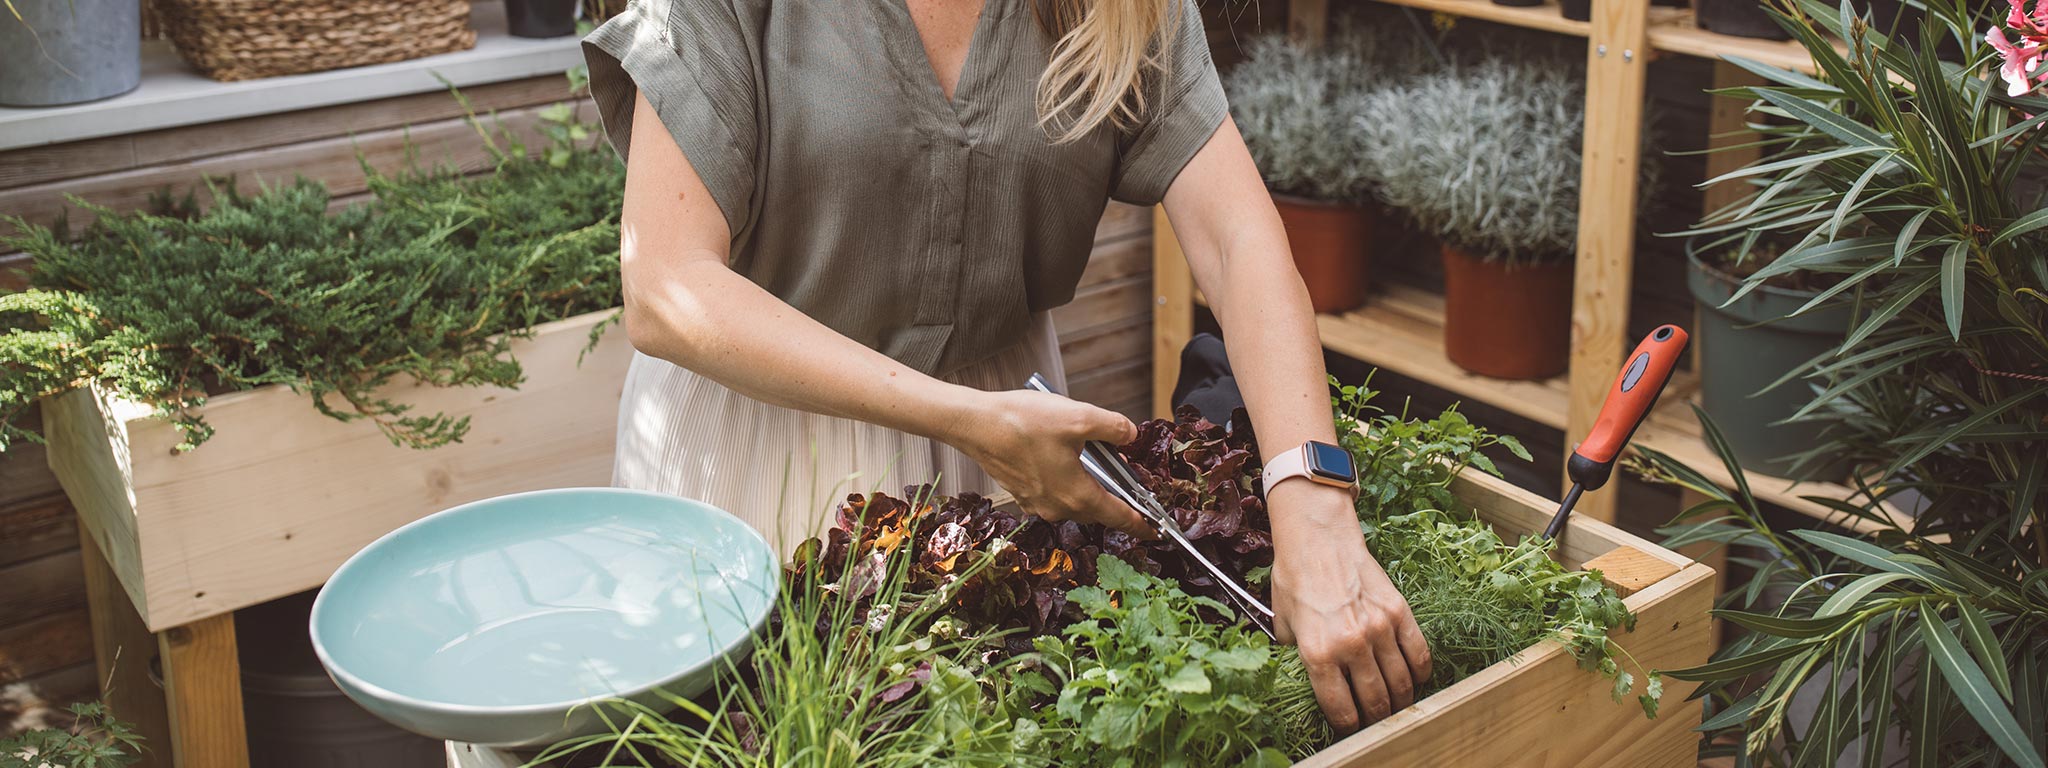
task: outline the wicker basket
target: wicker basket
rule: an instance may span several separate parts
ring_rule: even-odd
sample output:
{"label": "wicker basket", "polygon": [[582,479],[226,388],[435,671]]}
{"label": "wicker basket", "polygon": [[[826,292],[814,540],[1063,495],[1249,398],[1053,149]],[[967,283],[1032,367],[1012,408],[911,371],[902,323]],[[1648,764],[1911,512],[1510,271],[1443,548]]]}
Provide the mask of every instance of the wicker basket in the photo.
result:
{"label": "wicker basket", "polygon": [[470,0],[155,0],[155,12],[181,56],[207,77],[223,81],[245,80],[391,62],[473,48],[477,34],[469,27]]}

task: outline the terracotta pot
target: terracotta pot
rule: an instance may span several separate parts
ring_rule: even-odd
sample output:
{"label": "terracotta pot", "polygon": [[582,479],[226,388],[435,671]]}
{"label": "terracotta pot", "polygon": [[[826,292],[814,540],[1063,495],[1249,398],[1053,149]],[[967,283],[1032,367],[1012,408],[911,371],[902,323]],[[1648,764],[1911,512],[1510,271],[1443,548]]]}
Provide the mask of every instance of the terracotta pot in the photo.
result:
{"label": "terracotta pot", "polygon": [[1297,269],[1305,282],[1315,311],[1319,313],[1341,312],[1360,306],[1366,300],[1370,271],[1370,246],[1375,216],[1371,208],[1275,194],[1273,200],[1282,220]]}
{"label": "terracotta pot", "polygon": [[1571,307],[1573,292],[1573,261],[1567,258],[1513,266],[1503,261],[1488,261],[1446,244],[1442,249],[1445,292],[1445,351],[1451,362],[1472,373],[1502,379],[1541,380],[1563,373],[1569,365]]}

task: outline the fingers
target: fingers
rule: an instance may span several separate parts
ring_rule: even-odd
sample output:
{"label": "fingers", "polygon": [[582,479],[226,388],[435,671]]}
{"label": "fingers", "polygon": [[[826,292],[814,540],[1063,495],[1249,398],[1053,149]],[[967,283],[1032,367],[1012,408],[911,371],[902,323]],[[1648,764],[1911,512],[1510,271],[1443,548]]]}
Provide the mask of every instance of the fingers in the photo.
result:
{"label": "fingers", "polygon": [[1363,723],[1370,724],[1386,718],[1393,710],[1387,685],[1382,676],[1380,666],[1371,655],[1364,655],[1352,660],[1346,668],[1351,682],[1351,692],[1363,717]]}
{"label": "fingers", "polygon": [[1117,413],[1100,408],[1083,404],[1083,408],[1079,427],[1081,439],[1102,441],[1114,445],[1123,445],[1137,439],[1137,429],[1130,419]]}
{"label": "fingers", "polygon": [[1083,490],[1083,499],[1077,511],[1081,519],[1118,529],[1129,535],[1142,539],[1152,538],[1154,534],[1149,524],[1129,505],[1117,499],[1090,481]]}
{"label": "fingers", "polygon": [[1347,680],[1343,666],[1304,650],[1303,660],[1320,709],[1333,728],[1340,734],[1348,734],[1358,730],[1362,722],[1360,710],[1352,694],[1351,680]]}
{"label": "fingers", "polygon": [[1433,671],[1433,661],[1428,643],[1419,626],[1412,616],[1412,611],[1405,608],[1401,613],[1403,620],[1399,624],[1396,631],[1396,640],[1407,665],[1413,682],[1418,685],[1430,679]]}
{"label": "fingers", "polygon": [[1413,703],[1414,684],[1410,669],[1393,631],[1378,632],[1372,639],[1374,661],[1383,682],[1383,692],[1391,707],[1387,714],[1405,708]]}

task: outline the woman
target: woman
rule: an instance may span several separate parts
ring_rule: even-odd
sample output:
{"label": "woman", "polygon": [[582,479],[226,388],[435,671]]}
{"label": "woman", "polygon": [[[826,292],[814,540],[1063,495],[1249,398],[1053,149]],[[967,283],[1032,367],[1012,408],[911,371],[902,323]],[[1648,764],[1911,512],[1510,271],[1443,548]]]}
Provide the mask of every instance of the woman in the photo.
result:
{"label": "woman", "polygon": [[[1304,284],[1293,268],[1281,224],[1227,109],[1193,0],[638,0],[585,40],[592,91],[611,141],[629,164],[621,235],[627,332],[638,351],[622,398],[616,483],[705,499],[789,543],[800,538],[834,481],[942,477],[942,490],[1003,488],[1041,518],[1087,520],[1141,533],[1144,523],[1083,475],[1076,457],[1083,440],[1133,440],[1132,422],[1098,407],[1019,389],[1034,370],[1064,384],[1048,310],[1071,300],[1107,199],[1165,207],[1194,274],[1233,345],[1232,359],[1267,461],[1334,438],[1324,368]],[[1407,705],[1429,670],[1429,652],[1410,611],[1360,537],[1349,490],[1315,482],[1276,482],[1266,490],[1277,552],[1272,581],[1277,634],[1299,645],[1324,713],[1345,732]]]}

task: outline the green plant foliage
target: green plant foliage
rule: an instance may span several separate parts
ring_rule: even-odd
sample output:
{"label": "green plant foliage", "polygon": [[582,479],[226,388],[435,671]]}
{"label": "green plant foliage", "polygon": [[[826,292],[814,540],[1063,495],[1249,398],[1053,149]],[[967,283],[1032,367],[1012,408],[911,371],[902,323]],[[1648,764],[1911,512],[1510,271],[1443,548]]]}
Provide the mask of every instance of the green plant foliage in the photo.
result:
{"label": "green plant foliage", "polygon": [[[1533,45],[1460,57],[1447,65],[1369,91],[1352,127],[1360,138],[1365,163],[1377,177],[1380,197],[1442,240],[1482,258],[1518,261],[1564,258],[1576,248],[1584,116],[1583,51]],[[1643,155],[1641,189],[1654,189],[1659,167],[1654,152]]]}
{"label": "green plant foliage", "polygon": [[141,739],[130,726],[112,717],[101,702],[74,704],[69,709],[76,722],[70,729],[38,729],[0,740],[0,768],[118,768],[134,764],[142,748]]}
{"label": "green plant foliage", "polygon": [[370,419],[396,443],[425,449],[462,438],[468,419],[421,412],[377,393],[386,384],[411,379],[435,386],[517,386],[523,371],[507,354],[510,341],[540,323],[618,304],[617,246],[624,169],[611,152],[580,141],[588,132],[561,110],[546,150],[530,156],[524,146],[491,136],[495,168],[472,178],[452,169],[410,167],[392,176],[364,166],[375,201],[328,214],[331,198],[322,186],[305,180],[244,195],[230,182],[208,184],[214,207],[202,214],[185,205],[159,205],[160,211],[120,213],[81,202],[96,218],[74,237],[62,222],[48,229],[14,221],[20,234],[0,240],[0,247],[25,251],[36,259],[29,292],[0,297],[0,318],[10,329],[0,340],[0,449],[11,439],[34,438],[19,418],[37,399],[91,384],[153,407],[184,430],[186,450],[211,436],[199,409],[210,395],[277,384],[307,393],[321,412],[343,420]]}
{"label": "green plant foliage", "polygon": [[[1766,156],[1724,178],[1751,183],[1755,191],[1686,233],[1745,251],[1773,241],[1792,244],[1747,280],[1745,292],[1783,275],[1808,274],[1833,283],[1801,312],[1847,306],[1855,318],[1846,342],[1779,384],[1816,388],[1800,417],[1827,422],[1826,444],[1809,454],[1809,465],[1845,463],[1857,468],[1857,497],[1823,500],[1868,533],[1856,537],[1775,528],[1743,487],[1725,493],[1668,457],[1651,455],[1651,473],[1709,495],[1671,530],[1674,543],[1714,542],[1761,554],[1738,560],[1758,572],[1748,589],[1728,596],[1723,615],[1752,632],[1701,667],[1684,671],[1719,708],[1706,729],[1710,736],[1742,733],[1749,758],[1778,764],[1831,765],[1855,745],[1903,737],[1911,765],[2042,765],[2048,752],[2048,581],[2048,363],[2048,209],[2042,197],[2048,98],[2008,95],[1984,31],[2004,25],[2004,4],[1927,0],[1924,26],[1887,37],[1849,6],[1798,0],[1778,4],[1777,17],[1814,58],[1819,70],[1814,76],[1736,59],[1765,83],[1728,92],[1754,101]],[[1801,688],[1817,689],[1824,702],[1817,728],[1792,721],[1789,700]],[[1751,672],[1770,672],[1761,689],[1738,683]],[[1879,507],[1889,500],[1912,514],[1898,518]],[[1937,55],[1944,43],[1961,54],[1948,62]],[[1866,764],[1878,764],[1882,749],[1866,749]]]}
{"label": "green plant foliage", "polygon": [[[1431,648],[1434,672],[1424,691],[1440,690],[1539,642],[1553,638],[1568,645],[1583,665],[1615,679],[1617,701],[1634,691],[1635,676],[1615,659],[1627,659],[1626,651],[1607,638],[1612,629],[1633,629],[1635,618],[1597,572],[1569,571],[1550,558],[1552,542],[1531,536],[1511,545],[1469,511],[1450,491],[1451,482],[1468,466],[1498,476],[1500,472],[1482,450],[1496,446],[1526,461],[1530,455],[1511,437],[1494,435],[1472,424],[1453,408],[1427,421],[1382,412],[1370,403],[1376,394],[1369,387],[1342,385],[1333,399],[1340,442],[1353,456],[1360,482],[1359,515],[1371,549],[1408,602]],[[1646,671],[1641,706],[1653,717],[1662,691],[1660,675]]]}
{"label": "green plant foliage", "polygon": [[[670,698],[675,715],[621,702],[605,709],[612,733],[564,741],[543,752],[538,759],[601,755],[603,765],[687,765],[762,768],[799,765],[827,768],[919,768],[932,765],[971,766],[1041,765],[1018,747],[1038,738],[1035,724],[1010,720],[1004,684],[1014,663],[984,664],[979,657],[985,638],[957,630],[957,623],[943,618],[955,590],[971,581],[972,568],[958,581],[926,592],[913,587],[917,553],[914,547],[893,547],[842,560],[839,569],[804,567],[786,571],[775,617],[746,660],[734,663],[705,701]],[[922,495],[912,501],[920,506],[932,500]]]}
{"label": "green plant foliage", "polygon": [[[1048,676],[1018,676],[1018,688],[1054,698],[1054,703],[1035,712],[1042,734],[1039,753],[1052,764],[1116,766],[1286,764],[1290,757],[1303,757],[1327,743],[1327,730],[1310,692],[1307,709],[1269,706],[1288,671],[1275,658],[1291,652],[1269,647],[1266,636],[1239,623],[1224,626],[1206,621],[1204,611],[1232,616],[1231,608],[1214,600],[1187,595],[1171,582],[1139,572],[1110,555],[1097,559],[1098,585],[1073,588],[1067,596],[1088,615],[1056,636],[1038,637],[1032,665]],[[1307,679],[1297,660],[1293,667],[1297,682]]]}
{"label": "green plant foliage", "polygon": [[1326,46],[1306,48],[1279,34],[1265,35],[1249,43],[1247,59],[1230,70],[1224,81],[1235,121],[1268,185],[1277,192],[1330,201],[1357,202],[1373,197],[1378,178],[1366,161],[1368,134],[1351,128],[1352,121],[1364,112],[1367,93],[1425,68],[1426,50],[1410,36],[1399,36],[1393,28],[1345,22],[1334,29]]}

